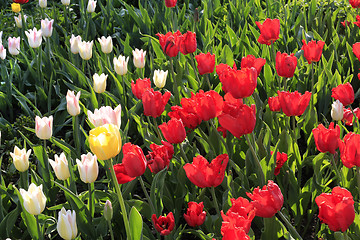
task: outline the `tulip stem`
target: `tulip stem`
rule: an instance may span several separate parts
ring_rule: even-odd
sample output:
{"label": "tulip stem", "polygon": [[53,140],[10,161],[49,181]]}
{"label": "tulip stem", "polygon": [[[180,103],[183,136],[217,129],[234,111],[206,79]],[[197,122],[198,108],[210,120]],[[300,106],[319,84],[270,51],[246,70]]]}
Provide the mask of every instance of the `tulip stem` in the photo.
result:
{"label": "tulip stem", "polygon": [[281,211],[278,211],[278,213],[280,217],[285,223],[285,224],[287,227],[290,233],[294,238],[298,240],[302,240],[302,237],[300,235],[292,225],[286,217]]}
{"label": "tulip stem", "polygon": [[213,89],[211,88],[211,84],[209,80],[209,74],[205,74],[204,77],[206,80],[209,87],[209,90]]}
{"label": "tulip stem", "polygon": [[213,202],[215,206],[217,213],[219,216],[220,218],[221,214],[218,203],[217,202],[216,194],[215,193],[215,189],[213,185],[211,188],[211,192],[213,200]]}
{"label": "tulip stem", "polygon": [[217,131],[217,129],[213,121],[215,120],[211,119],[209,121],[213,129],[220,140],[223,144],[227,152],[227,154],[230,154],[230,149],[229,151],[228,146],[225,141],[223,137],[223,136],[220,135],[219,131]]}
{"label": "tulip stem", "polygon": [[283,83],[284,91],[286,91],[287,87],[287,78],[285,77],[283,77]]}
{"label": "tulip stem", "polygon": [[200,85],[200,81],[197,69],[196,70],[195,65],[194,56],[192,52],[190,55],[191,63],[192,67],[197,79],[197,80]]}
{"label": "tulip stem", "polygon": [[261,184],[261,186],[265,185],[265,178],[260,162],[258,157],[257,156],[254,148],[250,141],[248,134],[246,134],[244,135],[247,142],[249,146],[250,150],[252,153],[254,159],[257,166],[257,170],[260,176],[259,176]]}
{"label": "tulip stem", "polygon": [[160,132],[156,119],[157,118],[153,118],[153,120],[155,127],[155,131],[156,131],[158,136],[160,140],[163,140],[162,135],[161,136]]}
{"label": "tulip stem", "polygon": [[334,154],[330,154],[330,156],[331,162],[334,167],[337,177],[339,181],[340,185],[343,185],[341,184],[343,181],[342,173],[341,175],[336,165],[334,158]]}
{"label": "tulip stem", "polygon": [[349,130],[343,125],[341,121],[338,121],[338,125],[344,130],[347,132],[345,133],[349,133]]}
{"label": "tulip stem", "polygon": [[171,72],[174,84],[173,89],[175,96],[175,104],[178,105],[180,104],[180,94],[177,83],[174,70],[173,61],[172,57],[170,57],[170,60]]}
{"label": "tulip stem", "polygon": [[28,170],[27,170],[23,172],[20,172],[20,181],[23,189],[24,188],[26,190],[28,190]]}
{"label": "tulip stem", "polygon": [[111,223],[111,220],[109,220],[108,222],[107,220],[109,227],[111,238],[111,240],[114,240],[114,235]]}
{"label": "tulip stem", "polygon": [[34,215],[36,220],[37,229],[38,235],[38,239],[40,240],[44,239],[43,238],[41,231],[40,225],[38,217],[38,215]]}
{"label": "tulip stem", "polygon": [[185,162],[188,163],[189,163],[189,161],[186,155],[182,145],[183,144],[179,143],[180,151]]}
{"label": "tulip stem", "polygon": [[124,199],[123,199],[121,190],[117,181],[113,165],[113,161],[112,158],[110,159],[105,161],[105,163],[110,170],[111,175],[113,183],[115,187],[116,192],[118,196],[118,198],[120,205],[122,213],[124,223],[127,237],[128,240],[131,239],[131,233],[128,218],[126,208],[124,203]]}
{"label": "tulip stem", "polygon": [[[356,123],[357,127],[357,129],[358,131],[360,127],[359,126],[359,121],[351,105],[350,104],[350,109],[352,113],[355,118]],[[358,132],[356,131],[354,130],[354,132]]]}
{"label": "tulip stem", "polygon": [[94,183],[88,183],[88,188],[89,200],[88,205],[91,218],[91,222],[94,215],[94,207],[93,209],[94,203],[93,194],[94,186],[93,188]]}
{"label": "tulip stem", "polygon": [[73,131],[75,143],[76,153],[78,158],[80,158],[81,149],[80,140],[79,122],[79,118],[78,116],[74,116],[72,117],[73,127]]}
{"label": "tulip stem", "polygon": [[144,182],[141,176],[139,176],[139,180],[143,191],[151,208],[154,215],[155,213],[156,215],[156,212],[154,206],[148,193],[145,187]]}

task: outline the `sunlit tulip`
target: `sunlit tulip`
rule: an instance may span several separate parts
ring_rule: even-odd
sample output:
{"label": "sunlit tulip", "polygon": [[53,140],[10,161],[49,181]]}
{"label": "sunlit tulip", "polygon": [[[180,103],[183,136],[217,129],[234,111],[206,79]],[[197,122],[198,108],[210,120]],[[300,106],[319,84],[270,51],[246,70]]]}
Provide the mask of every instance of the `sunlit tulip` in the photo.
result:
{"label": "sunlit tulip", "polygon": [[101,38],[98,38],[98,40],[101,46],[101,51],[106,54],[111,53],[113,49],[113,44],[111,36],[106,37],[102,36]]}
{"label": "sunlit tulip", "polygon": [[71,38],[70,39],[71,51],[74,55],[75,54],[79,53],[79,45],[82,41],[81,36],[76,36],[76,37],[72,34]]}
{"label": "sunlit tulip", "polygon": [[11,55],[18,55],[20,50],[20,37],[13,37],[9,37],[8,40],[8,50]]}
{"label": "sunlit tulip", "polygon": [[93,80],[94,82],[93,87],[95,92],[97,93],[101,93],[105,92],[106,86],[106,82],[108,75],[107,75],[103,73],[100,75],[99,76],[96,72],[93,76]]}
{"label": "sunlit tulip", "polygon": [[25,31],[25,33],[28,38],[28,42],[30,47],[33,48],[37,48],[41,45],[42,41],[42,31],[35,28]]}
{"label": "sunlit tulip", "polygon": [[46,8],[47,6],[47,0],[39,0],[39,6],[42,8]]}
{"label": "sunlit tulip", "polygon": [[42,35],[45,37],[51,37],[53,30],[53,24],[54,20],[53,19],[49,20],[46,18],[43,20],[41,20],[41,27]]}
{"label": "sunlit tulip", "polygon": [[92,55],[92,53],[93,41],[89,42],[82,41],[78,43],[79,50],[80,56],[83,60],[87,60],[91,59]]}
{"label": "sunlit tulip", "polygon": [[88,138],[91,151],[96,155],[99,160],[107,160],[116,156],[120,153],[121,148],[122,144],[121,138],[119,130],[116,125],[110,124],[106,124],[90,130],[89,138]]}
{"label": "sunlit tulip", "polygon": [[87,8],[87,12],[90,13],[94,12],[95,10],[97,1],[91,0],[89,0],[88,3]]}
{"label": "sunlit tulip", "polygon": [[0,44],[0,57],[3,61],[6,57],[6,50],[2,44]]}
{"label": "sunlit tulip", "polygon": [[117,59],[115,56],[113,60],[115,72],[120,75],[124,75],[126,74],[128,70],[127,67],[129,59],[129,57],[125,58],[127,57],[120,55]]}
{"label": "sunlit tulip", "polygon": [[21,7],[19,3],[12,3],[11,6],[13,12],[18,13],[21,11]]}
{"label": "sunlit tulip", "polygon": [[68,6],[70,4],[70,0],[61,0],[62,4],[66,6]]}
{"label": "sunlit tulip", "polygon": [[145,64],[145,61],[146,51],[140,50],[136,48],[137,49],[133,50],[133,62],[135,66],[135,67],[140,68],[144,68]]}
{"label": "sunlit tulip", "polygon": [[343,104],[338,100],[337,100],[333,102],[331,112],[331,116],[334,121],[341,121],[343,119],[344,113]]}
{"label": "sunlit tulip", "polygon": [[33,215],[39,215],[45,209],[46,201],[46,197],[43,192],[42,190],[43,188],[42,184],[39,186],[37,186],[33,183],[31,183],[27,191],[21,188],[20,193],[23,199],[23,206],[27,212]]}
{"label": "sunlit tulip", "polygon": [[111,220],[113,216],[113,210],[112,203],[108,200],[106,200],[104,207],[103,215],[106,221],[111,221]]}
{"label": "sunlit tulip", "polygon": [[74,91],[72,91],[68,90],[66,98],[67,104],[67,109],[68,113],[72,116],[75,116],[79,114],[80,113],[80,109],[79,100],[81,92],[79,91],[75,97]]}
{"label": "sunlit tulip", "polygon": [[168,71],[159,70],[155,70],[154,73],[154,83],[158,88],[162,88],[164,87],[166,83],[166,79],[168,74]]}
{"label": "sunlit tulip", "polygon": [[[14,16],[16,26],[19,28],[22,28],[22,21],[21,14],[20,12],[18,17]],[[26,23],[27,16],[25,14],[24,17],[24,22]]]}
{"label": "sunlit tulip", "polygon": [[89,109],[87,113],[89,120],[95,127],[101,126],[107,124],[112,124],[116,125],[119,129],[121,125],[121,105],[119,105],[114,109],[113,109],[109,106],[103,106],[99,109],[95,109],[93,114]]}
{"label": "sunlit tulip", "polygon": [[13,160],[15,167],[18,171],[22,172],[26,171],[29,167],[29,157],[31,153],[32,150],[30,148],[27,152],[26,149],[21,149],[21,150],[16,146],[15,146],[13,154],[12,151],[10,154]]}
{"label": "sunlit tulip", "polygon": [[38,138],[45,140],[51,138],[52,134],[53,120],[53,116],[40,118],[39,116],[36,116],[35,121],[35,132]]}
{"label": "sunlit tulip", "polygon": [[58,214],[57,230],[61,238],[68,240],[75,239],[78,233],[76,221],[76,214],[74,210],[73,211],[67,210],[67,212],[63,206],[61,210]]}
{"label": "sunlit tulip", "polygon": [[54,170],[56,176],[59,180],[63,180],[63,181],[69,178],[70,176],[69,168],[68,166],[68,162],[64,153],[61,153],[59,157],[56,153],[55,156],[55,161],[50,159],[49,160],[50,165],[51,165]]}
{"label": "sunlit tulip", "polygon": [[80,176],[80,179],[85,183],[90,183],[94,182],[97,178],[98,174],[98,167],[97,156],[90,153],[86,154],[82,154],[81,157],[81,161],[77,159],[76,160],[77,165]]}

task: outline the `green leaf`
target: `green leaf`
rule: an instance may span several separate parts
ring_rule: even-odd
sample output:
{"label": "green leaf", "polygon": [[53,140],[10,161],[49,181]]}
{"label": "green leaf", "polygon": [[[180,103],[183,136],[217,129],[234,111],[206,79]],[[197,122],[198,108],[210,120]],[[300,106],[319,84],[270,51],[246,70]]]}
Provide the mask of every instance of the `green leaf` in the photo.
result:
{"label": "green leaf", "polygon": [[131,236],[133,240],[138,240],[142,239],[142,235],[143,223],[142,218],[140,214],[135,207],[132,207],[130,213],[129,219],[130,225]]}
{"label": "green leaf", "polygon": [[167,168],[164,168],[164,169],[156,174],[154,178],[151,186],[150,195],[151,201],[153,202],[155,209],[157,217],[161,215],[163,208],[162,198],[163,194],[163,190],[165,178],[167,174]]}

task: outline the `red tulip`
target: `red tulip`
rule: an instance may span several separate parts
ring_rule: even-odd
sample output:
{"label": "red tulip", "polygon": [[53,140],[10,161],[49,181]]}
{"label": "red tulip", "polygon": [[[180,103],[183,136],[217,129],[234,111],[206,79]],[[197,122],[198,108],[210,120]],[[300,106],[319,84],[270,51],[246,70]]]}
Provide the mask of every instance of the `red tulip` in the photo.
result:
{"label": "red tulip", "polygon": [[299,116],[303,114],[307,107],[309,103],[311,97],[311,93],[307,91],[302,96],[298,91],[292,92],[278,91],[279,100],[281,108],[281,109],[285,114],[287,116]]}
{"label": "red tulip", "polygon": [[334,124],[335,123],[331,122],[328,129],[325,128],[322,124],[318,125],[318,127],[312,130],[314,137],[315,142],[317,149],[321,152],[330,152],[331,154],[335,154],[335,152],[338,147],[338,141],[340,138],[340,127],[337,125],[334,129]]}
{"label": "red tulip", "polygon": [[270,180],[269,180],[267,185],[263,186],[263,187],[260,191],[259,187],[258,187],[254,189],[252,194],[250,193],[246,193],[248,197],[252,200],[251,204],[252,203],[256,209],[256,216],[262,217],[265,218],[270,218],[274,216],[280,210],[283,205],[284,200],[280,189],[277,184]]}
{"label": "red tulip", "polygon": [[227,134],[227,130],[224,128],[220,126],[218,128],[217,126],[217,131],[222,133],[223,138],[226,138]]}
{"label": "red tulip", "polygon": [[175,119],[177,118],[172,118],[171,120],[166,123],[161,124],[159,127],[162,132],[162,133],[167,141],[172,144],[180,143],[183,142],[186,137],[185,127],[184,126],[181,120]]}
{"label": "red tulip", "polygon": [[140,79],[140,78],[136,80],[136,82],[135,84],[133,80],[131,84],[132,92],[135,96],[137,98],[141,100],[142,98],[143,93],[148,90],[151,89],[151,82],[149,78]]}
{"label": "red tulip", "polygon": [[271,19],[267,18],[262,25],[260,22],[256,22],[256,24],[260,30],[260,34],[261,33],[258,39],[258,41],[260,44],[264,44],[269,45],[271,44],[279,38],[280,28],[280,23],[279,19]]}
{"label": "red tulip", "polygon": [[223,107],[223,98],[216,92],[212,90],[205,92],[201,89],[195,96],[196,106],[195,110],[200,119],[204,121],[207,121],[218,116],[219,116],[222,111]]}
{"label": "red tulip", "polygon": [[[351,126],[353,125],[353,122],[354,116],[350,108],[348,109],[344,108],[343,118],[342,120],[346,125]],[[358,119],[360,118],[360,109],[358,108],[356,108],[353,110],[355,114]],[[355,120],[356,122],[356,119]]]}
{"label": "red tulip", "polygon": [[147,164],[151,172],[155,174],[162,170],[166,167],[168,167],[171,159],[172,159],[174,152],[174,148],[170,143],[163,141],[160,142],[164,145],[160,145],[152,144],[151,143],[150,148],[152,150],[146,157],[148,161]]}
{"label": "red tulip", "polygon": [[322,54],[324,44],[326,43],[322,41],[319,41],[316,44],[316,40],[310,41],[307,45],[305,40],[302,40],[303,44],[302,48],[300,49],[304,50],[304,56],[310,65],[313,62],[317,62],[319,61]]}
{"label": "red tulip", "polygon": [[222,240],[251,240],[251,239],[241,227],[235,227],[231,228],[227,228],[223,230],[222,231],[222,236],[223,236]]}
{"label": "red tulip", "polygon": [[247,56],[242,58],[241,63],[241,68],[249,68],[253,67],[255,68],[257,72],[257,75],[258,77],[261,71],[263,66],[265,65],[266,61],[265,59],[261,58],[256,58],[252,55],[247,55]]}
{"label": "red tulip", "polygon": [[345,232],[353,222],[355,218],[354,202],[353,198],[351,194],[347,189],[339,187],[334,187],[331,194],[327,193],[323,193],[316,197],[315,201],[319,208],[319,218],[322,222],[328,225],[331,231],[340,231]]}
{"label": "red tulip", "polygon": [[203,202],[198,203],[194,202],[189,202],[188,204],[188,208],[186,214],[184,214],[184,217],[186,221],[189,226],[194,227],[202,225],[204,223],[206,216],[206,212],[204,211],[203,210],[204,207]]}
{"label": "red tulip", "polygon": [[128,176],[126,172],[125,167],[123,164],[116,164],[112,167],[114,167],[115,174],[118,182],[119,184],[123,184],[131,181],[135,179],[135,177],[132,177]]}
{"label": "red tulip", "polygon": [[350,25],[351,23],[351,22],[346,20],[342,22],[341,23],[343,27],[345,27]]}
{"label": "red tulip", "polygon": [[279,96],[274,96],[276,97],[269,97],[268,101],[269,107],[271,111],[277,112],[281,111],[281,107],[279,99],[280,99]]}
{"label": "red tulip", "polygon": [[354,8],[359,8],[360,6],[360,0],[349,0],[350,5]]}
{"label": "red tulip", "polygon": [[165,105],[166,105],[171,95],[171,93],[167,91],[162,95],[160,91],[155,91],[152,89],[150,89],[143,93],[142,98],[143,105],[144,109],[144,115],[149,116],[151,116],[155,118],[161,116],[161,115],[165,109]]}
{"label": "red tulip", "polygon": [[159,42],[162,48],[164,53],[170,57],[174,57],[178,55],[179,49],[179,44],[181,39],[181,35],[180,31],[174,32],[176,33],[169,32],[164,35],[159,33],[158,33],[155,35],[159,37]]}
{"label": "red tulip", "polygon": [[345,136],[343,141],[339,139],[338,141],[339,143],[340,154],[341,160],[344,166],[350,168],[354,167],[355,166],[360,167],[360,135],[352,132],[350,132]]}
{"label": "red tulip", "polygon": [[255,68],[244,68],[240,70],[236,70],[231,68],[227,70],[225,70],[220,76],[219,74],[219,78],[223,86],[223,90],[230,93],[235,98],[243,98],[248,97],[252,95],[257,85],[257,72]]}
{"label": "red tulip", "polygon": [[[285,153],[283,153],[277,152],[276,159],[276,166],[274,171],[274,175],[277,176],[280,172],[281,169],[284,164],[288,159],[288,155]],[[271,151],[271,156],[273,153],[273,151]]]}
{"label": "red tulip", "polygon": [[185,171],[187,176],[191,182],[197,186],[202,188],[207,187],[216,187],[222,183],[229,158],[227,154],[223,154],[218,156],[209,163],[203,156],[199,155],[193,159],[193,164],[188,163],[183,167]]}
{"label": "red tulip", "polygon": [[289,56],[287,53],[283,53],[277,52],[276,59],[276,66],[275,66],[277,73],[280,77],[284,77],[289,78],[293,77],[297,64],[297,59],[292,52]]}
{"label": "red tulip", "polygon": [[[195,112],[189,111],[179,106],[172,106],[171,108],[172,112],[169,112],[168,115],[171,118],[181,119],[183,123],[187,128],[194,129],[201,123],[201,119],[199,117]],[[180,100],[182,101],[184,98]]]}
{"label": "red tulip", "polygon": [[349,82],[345,84],[340,84],[340,85],[332,89],[332,93],[331,97],[336,98],[334,99],[338,100],[345,106],[352,104],[354,101],[354,91],[352,86]]}
{"label": "red tulip", "polygon": [[251,133],[254,130],[256,122],[256,109],[254,104],[250,107],[244,104],[243,104],[241,100],[236,101],[233,97],[228,97],[232,95],[228,93],[225,96],[225,100],[222,114],[218,116],[219,124],[226,129],[236,137],[239,138],[243,135]]}
{"label": "red tulip", "polygon": [[356,22],[354,22],[355,25],[359,27],[360,27],[360,17],[358,14],[356,17]]}
{"label": "red tulip", "polygon": [[23,4],[28,2],[30,0],[13,0],[14,4],[15,3]]}
{"label": "red tulip", "polygon": [[156,230],[163,236],[169,235],[174,228],[175,224],[175,220],[172,212],[171,212],[166,216],[160,216],[158,219],[154,213],[152,216],[152,221]]}
{"label": "red tulip", "polygon": [[353,52],[360,62],[360,42],[356,42],[358,43],[353,44],[352,48]]}
{"label": "red tulip", "polygon": [[197,50],[196,34],[195,32],[187,31],[187,33],[183,34],[180,40],[179,47],[181,53],[185,55],[190,54],[188,53],[193,53]]}
{"label": "red tulip", "polygon": [[216,72],[220,79],[220,75],[228,70],[232,69],[236,70],[237,70],[236,64],[234,62],[233,68],[232,68],[227,64],[220,63],[220,64],[216,66]]}
{"label": "red tulip", "polygon": [[198,70],[200,75],[205,75],[203,74],[211,73],[214,71],[215,63],[215,54],[211,54],[208,52],[207,54],[201,53],[195,57],[196,60],[198,65],[197,66]]}

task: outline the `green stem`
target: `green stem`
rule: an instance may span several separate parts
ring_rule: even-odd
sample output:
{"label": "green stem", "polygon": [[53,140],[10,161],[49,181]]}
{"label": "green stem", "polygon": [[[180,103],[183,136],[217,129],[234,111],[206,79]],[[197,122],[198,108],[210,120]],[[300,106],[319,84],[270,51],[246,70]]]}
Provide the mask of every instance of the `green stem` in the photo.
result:
{"label": "green stem", "polygon": [[200,84],[200,81],[197,69],[195,67],[194,55],[192,52],[190,55],[191,63],[193,70],[196,76],[196,78],[199,84]]}
{"label": "green stem", "polygon": [[344,130],[347,132],[345,133],[349,133],[349,130],[343,125],[341,121],[338,121],[338,125]]}
{"label": "green stem", "polygon": [[155,129],[160,140],[163,140],[162,136],[159,129],[156,119],[157,118],[153,118],[153,122],[155,126]]}
{"label": "green stem", "polygon": [[340,185],[343,185],[341,184],[343,181],[342,173],[341,175],[336,165],[334,158],[334,154],[331,154],[330,152],[330,156],[331,162],[335,170],[337,177],[339,181]]}
{"label": "green stem", "polygon": [[77,156],[79,159],[81,154],[80,135],[79,122],[79,118],[78,116],[74,116],[72,117],[73,129],[75,143],[75,147]]}
{"label": "green stem", "polygon": [[90,214],[91,220],[92,222],[92,218],[94,217],[94,201],[93,197],[94,183],[88,183],[88,189],[89,199],[88,206]]}
{"label": "green stem", "polygon": [[139,175],[139,180],[143,191],[151,208],[154,215],[155,213],[156,215],[156,211],[152,201],[151,200],[151,199],[145,187],[144,182],[141,175],[140,177]]}
{"label": "green stem", "polygon": [[110,219],[108,222],[107,220],[108,223],[110,232],[111,240],[114,240],[114,235],[111,223]]}
{"label": "green stem", "polygon": [[209,121],[218,138],[223,144],[227,152],[227,154],[231,154],[230,150],[228,149],[228,145],[226,144],[224,139],[222,135],[221,136],[218,130],[217,132],[217,129],[213,121],[215,120],[211,119]]}
{"label": "green stem", "polygon": [[180,151],[183,158],[186,163],[189,163],[189,161],[187,157],[183,148],[182,144],[180,142],[179,147],[180,145]]}
{"label": "green stem", "polygon": [[284,91],[286,91],[287,87],[287,78],[285,77],[283,77],[283,83]]}
{"label": "green stem", "polygon": [[174,70],[173,64],[173,60],[170,56],[170,60],[171,72],[174,84],[173,89],[175,96],[175,103],[176,105],[180,105],[180,94],[177,83]]}
{"label": "green stem", "polygon": [[38,215],[34,215],[36,220],[37,229],[39,240],[42,240],[43,238],[41,231],[40,224],[39,222]]}
{"label": "green stem", "polygon": [[260,176],[259,177],[261,182],[261,186],[265,185],[265,177],[260,163],[259,158],[258,158],[254,148],[249,138],[248,134],[247,134],[245,135],[244,135],[247,142],[249,146],[250,150],[252,153],[254,159],[257,166],[257,170]]}
{"label": "green stem", "polygon": [[209,74],[205,74],[204,77],[206,80],[209,87],[209,90],[213,89],[211,88],[211,84],[209,80]]}
{"label": "green stem", "polygon": [[67,33],[70,32],[71,32],[69,28],[68,17],[68,11],[67,6],[64,5],[64,9],[63,12],[64,10],[65,25],[66,29],[65,27],[65,36],[67,36]]}
{"label": "green stem", "polygon": [[215,206],[217,213],[219,216],[220,218],[221,214],[218,203],[217,202],[216,194],[215,193],[215,189],[213,185],[211,188],[211,192],[213,200],[213,202]]}
{"label": "green stem", "polygon": [[293,237],[298,240],[302,240],[302,238],[296,230],[289,221],[286,217],[281,211],[278,211],[278,213],[280,217],[285,223],[285,224],[287,227],[287,228]]}
{"label": "green stem", "polygon": [[28,190],[28,170],[27,170],[23,172],[20,172],[20,181],[22,186],[21,187],[26,190]]}
{"label": "green stem", "polygon": [[122,196],[122,192],[121,192],[119,184],[118,184],[114,169],[113,164],[113,160],[111,159],[107,160],[106,159],[105,163],[110,170],[112,180],[117,194],[121,209],[124,223],[127,237],[128,240],[132,239],[131,237],[131,233],[129,223],[126,209],[123,197]]}

